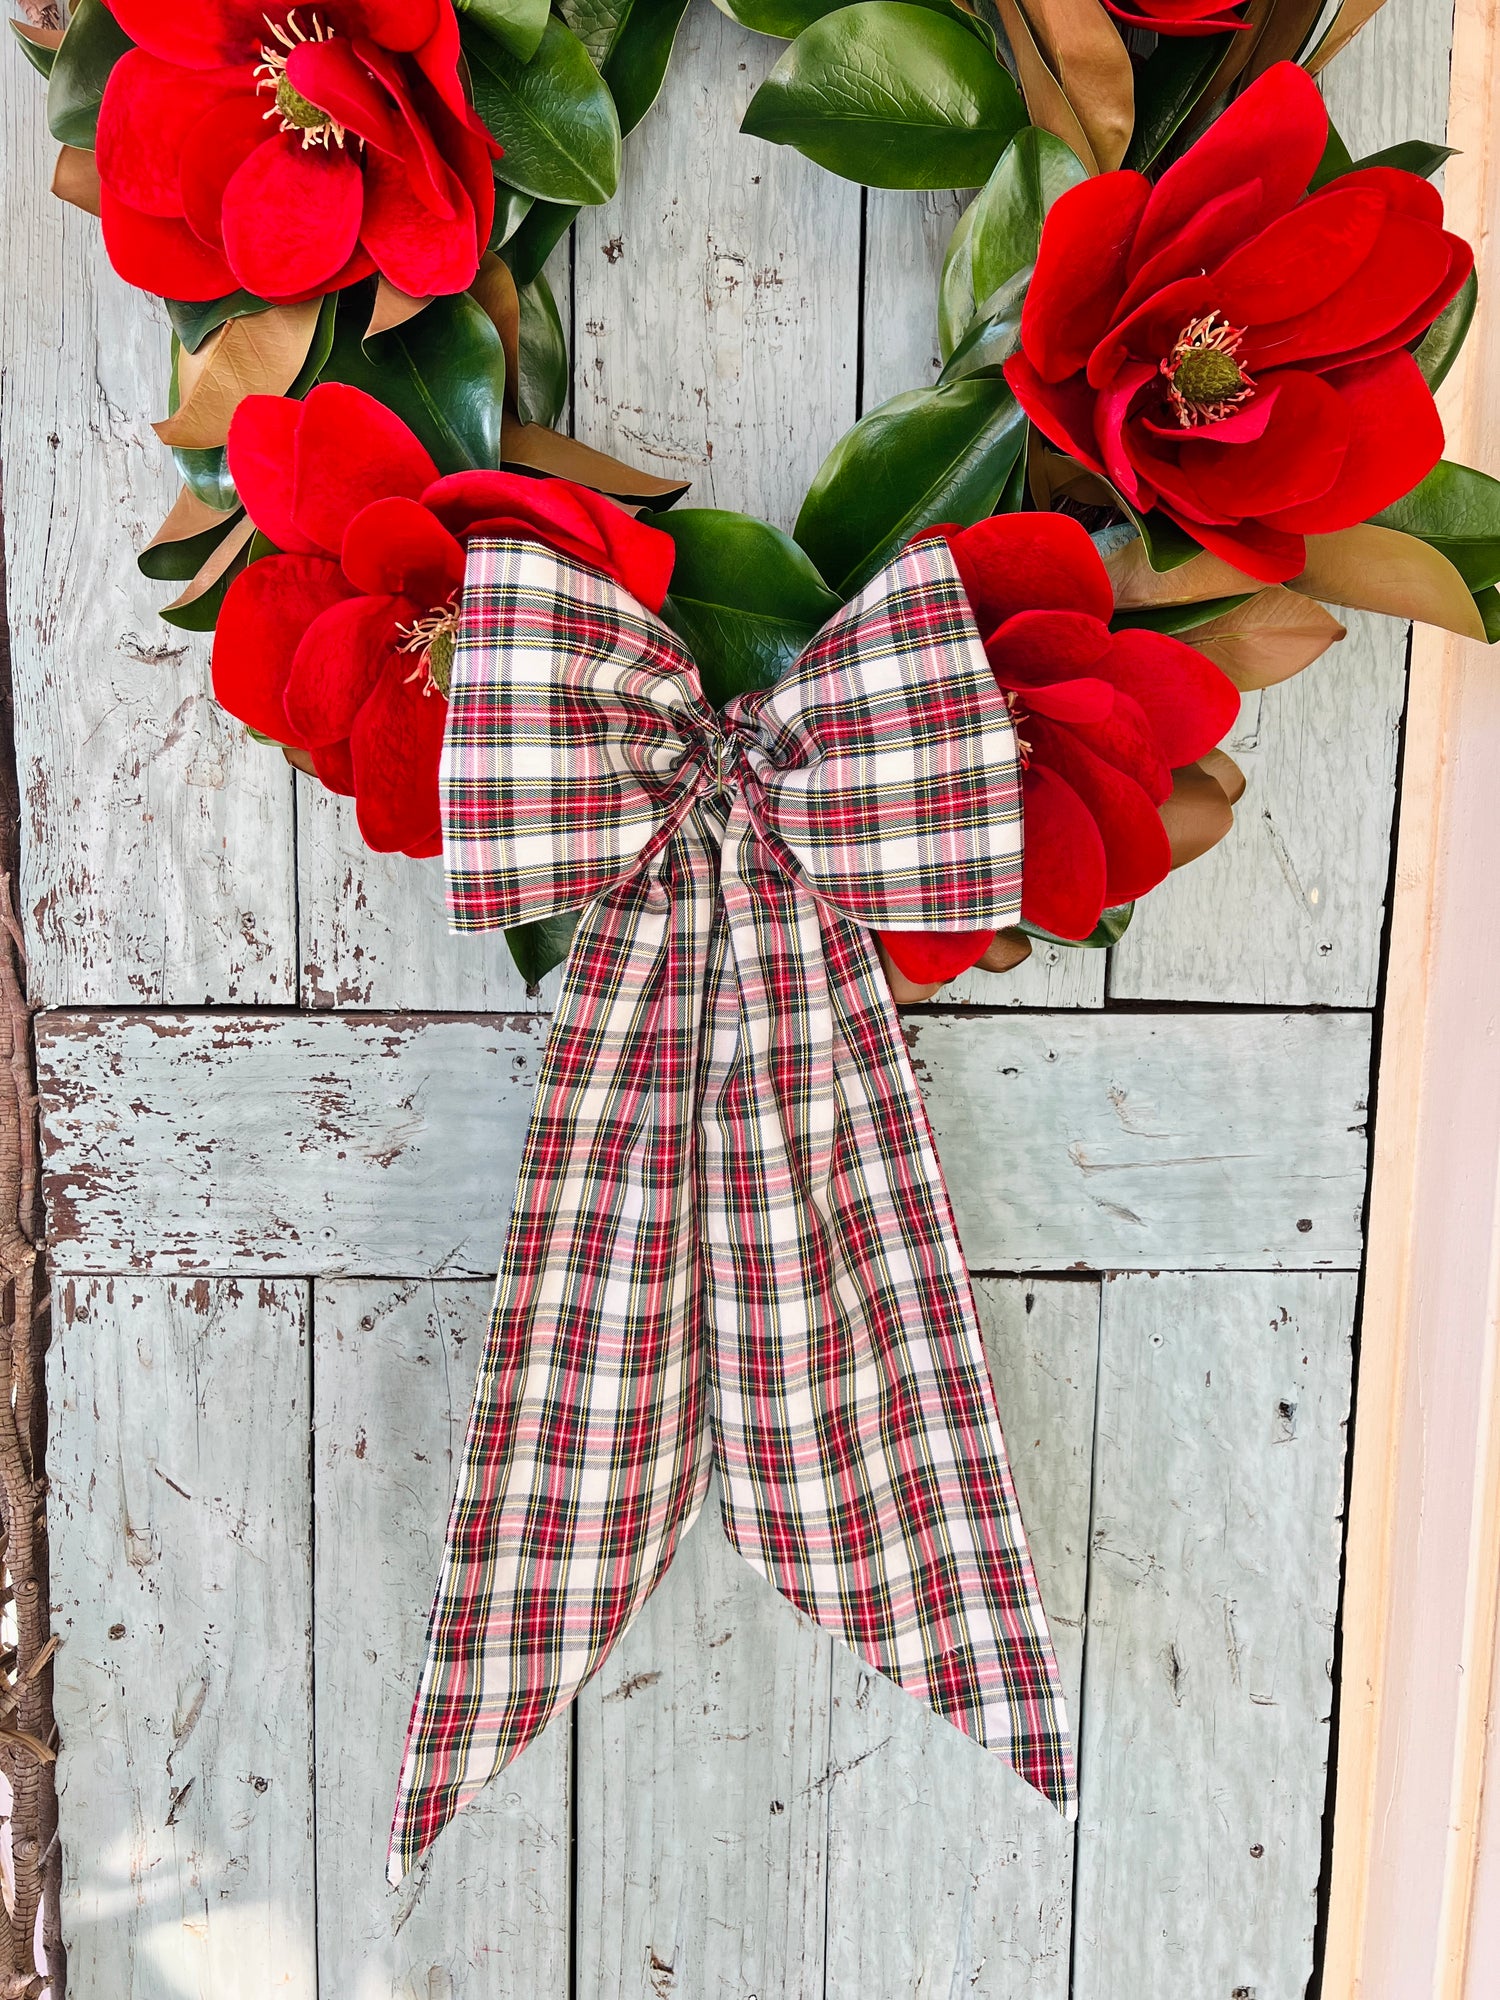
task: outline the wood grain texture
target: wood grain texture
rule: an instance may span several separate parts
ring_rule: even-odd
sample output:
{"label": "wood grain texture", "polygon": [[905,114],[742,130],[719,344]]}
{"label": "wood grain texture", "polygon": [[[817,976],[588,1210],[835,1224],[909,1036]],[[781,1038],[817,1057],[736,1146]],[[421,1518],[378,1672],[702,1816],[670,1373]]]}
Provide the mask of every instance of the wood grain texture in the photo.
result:
{"label": "wood grain texture", "polygon": [[63,1922],[73,2000],[315,2000],[312,1733],[308,1319],[305,1287],[267,1281],[175,1284],[116,1279],[62,1287],[59,1335],[50,1358],[54,1629],[63,1639],[56,1667],[64,1878]]}
{"label": "wood grain texture", "polygon": [[1344,1435],[1350,1384],[1355,1278],[1235,1274],[1119,1278],[1104,1286],[1084,1710],[1075,1992],[1091,2000],[1124,1993],[1174,2000],[1241,1994],[1260,2000],[1303,2000],[1312,1962],[1342,1522]]}
{"label": "wood grain texture", "polygon": [[[881,2000],[960,1994],[968,2000],[1067,2000],[1069,1981],[1074,1830],[1009,1769],[835,1645],[829,1755],[827,1994]],[[980,1280],[976,1290],[988,1359],[1072,1718],[1077,1716],[1082,1665],[1100,1289],[1092,1283]]]}
{"label": "wood grain texture", "polygon": [[702,0],[695,0],[679,31],[677,50],[661,99],[627,146],[621,189],[608,207],[584,210],[576,225],[575,424],[580,438],[655,473],[694,481],[686,505],[732,508],[790,527],[810,480],[830,447],[854,419],[858,332],[859,192],[786,148],[743,137],[737,128],[748,100],[781,53],[780,44],[742,29]]}
{"label": "wood grain texture", "polygon": [[405,1734],[422,1659],[427,1618],[490,1301],[490,1285],[341,1282],[316,1289],[314,1308],[315,1663],[317,1695],[319,1971],[321,1991],[361,2000],[522,2000],[566,1990],[569,1958],[569,1730],[551,1728],[462,1815],[394,1895],[384,1885],[385,1847]]}
{"label": "wood grain texture", "polygon": [[162,623],[155,613],[175,589],[140,577],[134,559],[164,517],[178,483],[148,422],[166,407],[167,329],[162,310],[110,273],[94,220],[56,201],[47,190],[52,155],[39,78],[12,62],[0,100],[5,156],[0,238],[5,307],[0,319],[0,436],[18,759],[22,792],[23,907],[28,933],[32,998],[42,1004],[286,1003],[295,997],[291,774],[280,756],[253,743],[211,702],[207,642]]}
{"label": "wood grain texture", "polygon": [[914,192],[873,188],[865,191],[865,272],[862,363],[862,410],[867,411],[898,394],[933,383],[942,366],[937,327],[938,288],[947,247],[954,227],[973,195],[967,191]]}
{"label": "wood grain texture", "polygon": [[[277,1269],[312,1275],[487,1276],[495,1269],[547,1024],[530,1017],[457,1018],[221,1014],[44,1017],[40,1045],[53,1263],[62,1270],[234,1271]],[[1361,1015],[968,1017],[957,1012],[910,1019],[907,1027],[971,1265],[978,1270],[1241,1267],[1352,1268],[1359,1262],[1369,1021]]]}

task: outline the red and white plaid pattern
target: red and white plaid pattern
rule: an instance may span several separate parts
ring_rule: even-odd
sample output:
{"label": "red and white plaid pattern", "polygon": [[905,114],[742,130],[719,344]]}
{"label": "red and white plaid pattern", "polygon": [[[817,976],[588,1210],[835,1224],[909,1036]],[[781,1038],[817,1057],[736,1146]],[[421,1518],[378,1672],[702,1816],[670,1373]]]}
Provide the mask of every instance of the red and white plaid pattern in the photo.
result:
{"label": "red and white plaid pattern", "polygon": [[1021,828],[1015,741],[945,545],[911,547],[836,618],[779,684],[714,714],[677,639],[610,581],[532,543],[506,539],[472,544],[442,773],[450,912],[457,929],[508,925],[584,905],[542,1071],[461,1470],[402,1774],[389,1866],[397,1882],[441,1829],[595,1672],[668,1565],[719,1467],[728,1538],[797,1606],[986,1746],[1071,1815],[1075,1782],[1058,1676],[1019,1516],[970,1291],[934,1146],[870,929],[1003,927],[1019,911]]}

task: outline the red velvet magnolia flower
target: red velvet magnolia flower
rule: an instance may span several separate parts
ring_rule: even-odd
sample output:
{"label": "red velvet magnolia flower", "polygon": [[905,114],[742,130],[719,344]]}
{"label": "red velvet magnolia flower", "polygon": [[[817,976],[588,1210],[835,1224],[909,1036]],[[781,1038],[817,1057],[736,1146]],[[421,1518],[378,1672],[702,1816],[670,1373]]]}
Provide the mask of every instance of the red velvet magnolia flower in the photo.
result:
{"label": "red velvet magnolia flower", "polygon": [[304,299],[346,286],[376,271],[414,297],[458,292],[470,285],[488,238],[494,211],[493,143],[465,97],[453,0],[329,0],[291,8],[268,0],[106,0],[122,29],[136,42],[109,74],[99,114],[97,147],[104,239],[113,266],[128,282],[169,298],[205,301],[243,288],[274,303]]}
{"label": "red velvet magnolia flower", "polygon": [[1104,0],[1108,10],[1119,20],[1129,25],[1151,30],[1159,35],[1171,37],[1199,36],[1246,28],[1250,25],[1232,10],[1242,0],[1132,0],[1130,5],[1119,5],[1116,0]]}
{"label": "red velvet magnolia flower", "polygon": [[283,553],[253,562],[231,584],[218,620],[213,657],[214,694],[228,712],[281,744],[308,752],[317,777],[329,788],[355,797],[361,834],[372,849],[426,856],[441,851],[438,771],[465,564],[463,539],[476,533],[527,535],[608,574],[655,612],[665,597],[675,551],[671,537],[638,522],[605,498],[565,482],[483,470],[441,477],[410,429],[374,398],[352,387],[325,383],[301,401],[265,396],[246,397],[235,413],[227,440],[230,471],[253,522]]}
{"label": "red velvet magnolia flower", "polygon": [[1022,317],[1021,346],[1004,371],[1018,399],[1047,438],[1109,481],[1135,509],[1160,508],[1205,548],[1266,582],[1286,581],[1306,565],[1304,536],[1352,527],[1411,490],[1440,459],[1444,436],[1432,397],[1408,348],[1457,293],[1474,264],[1470,246],[1442,229],[1442,197],[1417,175],[1381,167],[1348,173],[1311,195],[1306,190],[1327,144],[1328,120],[1314,82],[1298,65],[1279,63],[1251,86],[1156,184],[1124,170],[1094,177],[1063,194],[1048,215]]}
{"label": "red velvet magnolia flower", "polygon": [[[1239,714],[1239,691],[1210,660],[1176,639],[1145,630],[1109,632],[1114,597],[1106,570],[1083,527],[1059,513],[1003,514],[947,536],[998,684],[1010,708],[1021,753],[1024,839],[1021,918],[1062,938],[1085,939],[1105,909],[1132,901],[1163,881],[1171,866],[1170,843],[1158,809],[1173,790],[1172,770],[1190,764],[1220,742]],[[881,934],[897,968],[918,985],[949,979],[978,960],[996,933],[904,933]]]}

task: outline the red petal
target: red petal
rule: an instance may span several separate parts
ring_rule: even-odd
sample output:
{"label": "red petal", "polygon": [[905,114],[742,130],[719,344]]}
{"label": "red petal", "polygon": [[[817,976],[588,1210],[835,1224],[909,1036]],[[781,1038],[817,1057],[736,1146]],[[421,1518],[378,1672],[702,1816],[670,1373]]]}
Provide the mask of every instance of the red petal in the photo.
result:
{"label": "red petal", "polygon": [[359,825],[367,844],[377,852],[395,851],[430,841],[441,825],[438,785],[438,769],[448,703],[438,693],[423,693],[420,681],[407,681],[408,661],[402,656],[388,662],[356,721],[351,734]]}
{"label": "red petal", "polygon": [[1067,724],[1096,724],[1104,721],[1115,707],[1115,690],[1109,682],[1094,677],[1059,680],[1035,686],[1026,690],[1023,707],[1027,710]]}
{"label": "red petal", "polygon": [[1124,317],[1164,287],[1189,275],[1212,269],[1237,245],[1253,234],[1263,207],[1264,186],[1258,178],[1230,189],[1205,205],[1171,239],[1136,270],[1116,312]]}
{"label": "red petal", "polygon": [[359,238],[379,269],[395,287],[417,298],[461,292],[471,284],[478,269],[480,249],[474,212],[463,186],[450,168],[441,168],[449,195],[450,218],[442,219],[413,194],[402,162],[371,152],[365,162],[365,206]]}
{"label": "red petal", "polygon": [[243,161],[226,186],[222,218],[226,254],[240,285],[272,301],[325,284],[342,268],[356,249],[363,203],[363,178],[350,153],[335,146],[304,146],[299,135],[290,131],[269,140]]}
{"label": "red petal", "polygon": [[436,31],[440,12],[450,11],[448,0],[344,0],[339,10],[350,33],[357,33],[361,26],[370,38],[385,48],[402,52],[418,50]]}
{"label": "red petal", "polygon": [[405,135],[390,96],[379,86],[346,39],[302,43],[287,53],[286,74],[291,86],[344,127],[386,153],[400,156]]}
{"label": "red petal", "polygon": [[[285,693],[286,712],[301,741],[315,748],[347,740],[359,711],[387,662],[399,651],[401,626],[418,615],[417,607],[403,600],[390,597],[359,596],[334,605],[307,627],[295,655]],[[407,662],[407,672],[417,665],[414,659]]]}
{"label": "red petal", "polygon": [[1272,223],[1220,265],[1215,275],[1222,316],[1239,327],[1272,322],[1305,312],[1337,291],[1372,254],[1388,214],[1385,198],[1375,189],[1347,189],[1337,182],[1327,191],[1312,197]]}
{"label": "red petal", "polygon": [[1105,622],[1113,615],[1113,590],[1097,550],[1079,523],[1060,514],[1027,512],[998,515],[948,535],[948,543],[981,632],[991,632],[1018,612],[1038,610],[1078,611]]}
{"label": "red petal", "polygon": [[303,533],[293,518],[293,475],[296,441],[304,407],[293,399],[256,394],[242,399],[231,418],[227,445],[230,475],[252,521],[279,549],[288,554],[321,554],[336,560],[338,545],[321,544]]}
{"label": "red petal", "polygon": [[168,62],[195,71],[255,61],[268,32],[264,16],[264,0],[194,0],[192,5],[164,5],[162,0],[106,0],[110,10],[121,29],[137,46]]}
{"label": "red petal", "polygon": [[184,213],[179,161],[187,134],[200,118],[234,96],[253,103],[254,93],[243,71],[221,70],[191,75],[137,48],[125,52],[109,74],[99,112],[96,152],[100,179],[119,200],[148,215],[166,217]]}
{"label": "red petal", "polygon": [[[1289,371],[1274,378],[1280,392],[1269,424],[1261,437],[1239,444],[1196,443],[1191,432],[1185,433],[1177,466],[1169,471],[1154,455],[1146,464],[1163,495],[1201,507],[1209,521],[1231,522],[1259,516],[1314,499],[1328,491],[1337,477],[1350,439],[1350,417],[1337,393],[1319,376]],[[1139,456],[1140,432],[1132,438],[1132,456]]]}
{"label": "red petal", "polygon": [[223,258],[195,235],[185,222],[174,218],[149,216],[118,201],[107,187],[101,187],[101,220],[106,250],[115,272],[128,283],[159,296],[188,301],[215,300],[236,289],[237,279]]}
{"label": "red petal", "polygon": [[308,626],[323,612],[351,594],[338,566],[330,561],[298,555],[267,558],[251,564],[230,584],[216,627],[212,666],[215,697],[227,712],[275,740],[297,747],[303,742],[285,713],[284,692],[296,651]]}
{"label": "red petal", "polygon": [[1171,772],[1143,710],[1130,696],[1120,693],[1115,695],[1108,717],[1101,722],[1059,720],[1059,724],[1100,759],[1133,780],[1157,807],[1169,796],[1172,788]]}
{"label": "red petal", "polygon": [[1292,317],[1253,327],[1242,351],[1251,369],[1282,367],[1289,363],[1340,356],[1372,340],[1395,346],[1397,331],[1409,315],[1439,293],[1449,270],[1449,239],[1430,225],[1400,214],[1388,214],[1370,256],[1331,296]]}
{"label": "red petal", "polygon": [[1094,427],[1095,396],[1080,374],[1061,384],[1045,383],[1022,352],[1011,355],[1004,365],[1004,377],[1029,418],[1057,448],[1102,476],[1104,469],[1095,438]]}
{"label": "red petal", "polygon": [[1299,575],[1307,564],[1304,539],[1255,521],[1245,521],[1233,526],[1213,525],[1184,517],[1168,503],[1163,502],[1163,510],[1192,536],[1204,549],[1264,583],[1281,583]]}
{"label": "red petal", "polygon": [[1024,352],[1042,379],[1055,383],[1080,369],[1109,325],[1126,282],[1128,262],[1138,223],[1151,195],[1150,184],[1139,174],[1121,171],[1095,176],[1062,193],[1049,212],[1043,226],[1035,270],[1023,308],[1021,333]]}
{"label": "red petal", "polygon": [[1106,859],[1105,903],[1110,906],[1134,900],[1165,878],[1171,867],[1170,842],[1158,813],[1143,788],[1085,747],[1071,732],[1037,717],[1029,724],[1033,746],[1032,769],[1040,764],[1052,769],[1078,794],[1098,827],[1104,843]]}
{"label": "red petal", "polygon": [[309,751],[317,776],[327,789],[351,798],[355,791],[353,764],[349,746],[346,742],[322,746],[310,746]]}
{"label": "red petal", "polygon": [[1433,398],[1413,357],[1404,350],[1322,378],[1339,394],[1351,422],[1350,440],[1339,474],[1331,489],[1313,501],[1268,516],[1271,525],[1297,534],[1328,533],[1355,525],[1407,493],[1431,471],[1443,454],[1444,432]]}
{"label": "red petal", "polygon": [[222,250],[222,209],[224,194],[230,180],[253,151],[266,142],[270,129],[264,119],[264,99],[246,94],[217,105],[197,119],[184,140],[181,157],[183,211],[190,226],[203,241]]}
{"label": "red petal", "polygon": [[436,478],[436,468],[422,445],[400,418],[365,392],[347,385],[330,383],[316,386],[305,399],[294,468],[294,512],[301,529],[321,545],[342,550],[345,533],[354,516],[374,500],[395,495],[414,500]]}
{"label": "red petal", "polygon": [[373,502],[354,517],[345,532],[341,558],[345,574],[360,589],[376,593],[402,593],[424,609],[445,603],[464,582],[465,560],[463,548],[429,510],[414,500],[394,495]]}
{"label": "red petal", "polygon": [[[1111,636],[1105,620],[1113,610],[1112,595],[1103,616],[1070,610],[1028,609],[1011,614],[986,640],[986,651],[999,686],[1028,691],[1092,674],[1098,662],[1110,652]],[[994,518],[1051,521],[1068,517],[1043,514]],[[1038,595],[1048,595],[1046,581],[1037,578]]]}
{"label": "red petal", "polygon": [[1281,62],[1272,66],[1214,120],[1205,133],[1157,182],[1141,222],[1136,255],[1151,255],[1188,223],[1197,212],[1229,188],[1259,177],[1264,189],[1262,213],[1267,219],[1288,209],[1303,194],[1322,157],[1327,142],[1328,118],[1314,81],[1295,63]]}
{"label": "red petal", "polygon": [[408,79],[408,67],[368,41],[357,42],[355,51],[392,97],[402,131],[401,153],[411,193],[424,208],[444,219],[451,219],[452,211],[448,190],[448,175],[432,129],[414,102]]}
{"label": "red petal", "polygon": [[1023,773],[1023,876],[1021,917],[1027,922],[1063,938],[1082,939],[1094,931],[1105,905],[1106,853],[1099,827],[1077,792],[1053,771],[1034,763]]}
{"label": "red petal", "polygon": [[976,963],[994,939],[996,931],[961,932],[879,932],[889,956],[899,971],[915,984],[923,985],[950,980]]}
{"label": "red petal", "polygon": [[1404,318],[1381,334],[1351,348],[1343,349],[1336,358],[1336,366],[1347,366],[1411,344],[1421,335],[1458,292],[1474,269],[1475,257],[1471,246],[1454,236],[1443,232],[1441,240],[1446,256],[1446,264],[1443,275],[1430,293],[1410,309]]}
{"label": "red petal", "polygon": [[455,536],[465,539],[476,535],[528,537],[609,575],[647,609],[659,612],[668,590],[675,553],[672,537],[639,521],[602,496],[562,480],[538,480],[503,472],[472,471],[446,476],[424,491],[422,501]]}
{"label": "red petal", "polygon": [[[416,52],[416,60],[419,68],[455,118],[468,124],[472,114],[466,100],[460,74],[461,44],[456,14],[451,6],[441,6],[433,33]],[[500,150],[497,145],[493,150],[497,156]]]}
{"label": "red petal", "polygon": [[1333,184],[1337,189],[1365,188],[1373,189],[1384,197],[1391,212],[1405,214],[1441,227],[1444,219],[1443,198],[1438,189],[1419,175],[1400,169],[1377,166],[1359,169],[1341,177]]}
{"label": "red petal", "polygon": [[1141,705],[1167,764],[1176,769],[1194,761],[1223,740],[1240,716],[1240,694],[1226,675],[1200,652],[1174,638],[1144,630],[1129,630],[1113,634],[1107,658],[1095,670]]}
{"label": "red petal", "polygon": [[[1116,4],[1116,0],[1104,0],[1109,12],[1119,21],[1169,37],[1199,36],[1233,30],[1247,30],[1251,24],[1235,15],[1200,8],[1197,0],[1185,0],[1185,5],[1193,9],[1180,17],[1152,12],[1136,15]],[[1140,0],[1140,4],[1150,8],[1171,5],[1173,0]]]}

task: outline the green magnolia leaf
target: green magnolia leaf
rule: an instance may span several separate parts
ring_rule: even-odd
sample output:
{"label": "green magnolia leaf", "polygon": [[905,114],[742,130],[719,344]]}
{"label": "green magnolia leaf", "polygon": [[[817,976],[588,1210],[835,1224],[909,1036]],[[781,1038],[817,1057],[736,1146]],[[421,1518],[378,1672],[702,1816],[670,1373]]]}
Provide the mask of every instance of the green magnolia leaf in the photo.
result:
{"label": "green magnolia leaf", "polygon": [[621,128],[609,91],[577,36],[555,18],[549,19],[539,46],[529,62],[523,63],[475,24],[473,15],[464,17],[463,36],[476,109],[505,152],[496,169],[497,180],[537,198],[560,203],[594,204],[609,200],[617,187],[621,162]]}
{"label": "green magnolia leaf", "polygon": [[752,517],[720,509],[687,509],[649,516],[652,524],[672,536],[677,552],[664,616],[692,652],[708,699],[719,707],[739,693],[774,684],[841,605],[801,548],[780,530]]}
{"label": "green magnolia leaf", "polygon": [[226,450],[220,448],[196,450],[173,449],[172,455],[176,469],[183,481],[199,500],[219,511],[228,511],[238,506],[238,494],[228,470]]}
{"label": "green magnolia leaf", "polygon": [[541,274],[548,260],[578,214],[578,206],[537,201],[513,235],[501,248],[518,286],[532,282]]}
{"label": "green magnolia leaf", "polygon": [[514,962],[529,987],[534,990],[548,973],[567,959],[580,913],[569,912],[509,928],[505,934]]}
{"label": "green magnolia leaf", "polygon": [[331,350],[319,378],[360,387],[393,410],[419,437],[442,473],[498,467],[505,382],[504,356],[499,334],[490,318],[468,293],[438,297],[418,316],[367,341],[363,337],[370,303],[362,287],[339,306]]}
{"label": "green magnolia leaf", "polygon": [[498,251],[511,242],[534,207],[533,198],[497,182],[495,186],[496,204],[488,248]]}
{"label": "green magnolia leaf", "polygon": [[1374,524],[1413,535],[1439,551],[1458,571],[1471,592],[1477,593],[1500,581],[1500,480],[1467,466],[1444,460],[1410,493],[1372,517]]}
{"label": "green magnolia leaf", "polygon": [[12,19],[8,24],[22,53],[34,69],[44,78],[49,78],[56,59],[57,50],[55,46],[33,40],[28,32],[29,23]]}
{"label": "green magnolia leaf", "polygon": [[1484,626],[1486,642],[1491,645],[1500,644],[1500,591],[1492,586],[1475,593],[1475,602]]}
{"label": "green magnolia leaf", "polygon": [[1033,268],[1029,264],[1009,278],[978,312],[969,330],[948,359],[938,379],[942,385],[977,375],[1000,376],[1005,362],[1019,349],[1021,315]]}
{"label": "green magnolia leaf", "polygon": [[968,526],[995,510],[1026,436],[1026,418],[1004,382],[978,377],[943,387],[919,390],[896,397],[859,421],[834,448],[813,481],[796,524],[795,537],[835,588],[847,597],[856,591],[918,531],[944,521]]}
{"label": "green magnolia leaf", "polygon": [[952,19],[902,0],[862,0],[812,23],[786,51],[750,103],[741,127],[747,134],[794,147],[825,168],[848,179],[883,187],[922,189],[965,187],[983,182],[1026,119],[1018,87],[977,38]]}
{"label": "green magnolia leaf", "polygon": [[540,274],[528,284],[516,287],[519,305],[519,379],[515,386],[517,407],[522,422],[554,428],[567,403],[570,373],[567,340],[552,290],[545,276]]}
{"label": "green magnolia leaf", "polygon": [[535,54],[544,36],[549,14],[548,0],[455,0],[458,12],[471,20],[503,47],[522,62],[528,62]]}
{"label": "green magnolia leaf", "polygon": [[1028,125],[1012,140],[974,204],[974,219],[970,236],[971,268],[976,299],[982,301],[1036,261],[1043,220],[1059,196],[1088,177],[1087,171],[1068,146],[1050,132]]}
{"label": "green magnolia leaf", "polygon": [[211,334],[231,319],[252,315],[270,309],[269,302],[241,289],[218,300],[204,302],[164,301],[170,321],[182,344],[190,353],[195,352]]}
{"label": "green magnolia leaf", "polygon": [[1476,274],[1472,269],[1459,292],[1434,322],[1413,351],[1415,359],[1430,389],[1436,391],[1455,362],[1471,327],[1477,305],[1478,291]]}
{"label": "green magnolia leaf", "polygon": [[98,110],[109,74],[117,60],[133,46],[100,0],[76,0],[66,32],[53,60],[48,84],[47,113],[50,132],[60,142],[89,150],[95,147]]}
{"label": "green magnolia leaf", "polygon": [[142,574],[154,580],[187,582],[196,576],[214,550],[237,525],[242,518],[242,511],[199,534],[181,540],[156,544],[141,551],[137,558],[137,566]]}
{"label": "green magnolia leaf", "polygon": [[635,0],[624,17],[601,69],[614,101],[622,134],[634,130],[654,104],[664,81],[677,31],[689,0]]}
{"label": "green magnolia leaf", "polygon": [[1105,909],[1093,932],[1081,940],[1060,937],[1022,920],[1016,925],[1026,936],[1065,948],[1104,948],[1114,945],[1128,928],[1134,913],[1134,902]]}
{"label": "green magnolia leaf", "polygon": [[1247,592],[1185,604],[1151,607],[1115,613],[1111,621],[1111,630],[1141,629],[1176,636],[1230,613],[1246,603],[1254,593]]}
{"label": "green magnolia leaf", "polygon": [[1354,162],[1345,143],[1330,119],[1324,152],[1309,184],[1309,192],[1315,191],[1354,169]]}
{"label": "green magnolia leaf", "polygon": [[1453,157],[1457,149],[1427,141],[1412,140],[1398,143],[1366,156],[1353,163],[1353,171],[1373,167],[1388,167],[1414,173],[1423,178],[1429,178],[1440,169],[1447,159]]}
{"label": "green magnolia leaf", "polygon": [[1235,35],[1230,32],[1216,35],[1191,37],[1163,37],[1152,54],[1135,68],[1135,126],[1123,166],[1142,172],[1158,160],[1189,118],[1201,94]]}
{"label": "green magnolia leaf", "polygon": [[946,362],[958,345],[972,321],[977,303],[973,279],[971,243],[976,203],[971,203],[960,216],[950,236],[939,284],[938,307],[938,325],[940,352]]}
{"label": "green magnolia leaf", "polygon": [[186,605],[161,607],[157,615],[166,622],[180,629],[196,632],[208,632],[215,628],[226,595],[235,578],[244,571],[249,559],[248,553],[236,558],[211,588]]}

